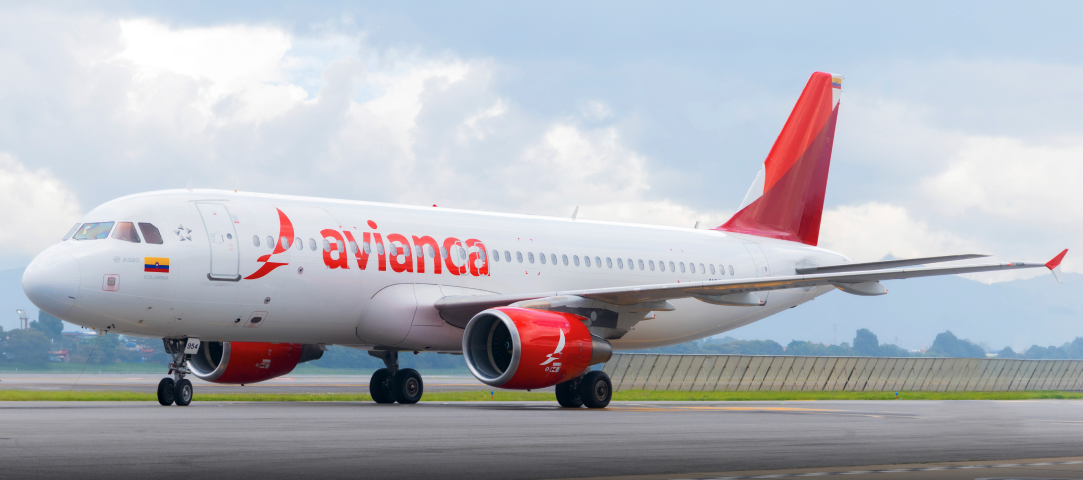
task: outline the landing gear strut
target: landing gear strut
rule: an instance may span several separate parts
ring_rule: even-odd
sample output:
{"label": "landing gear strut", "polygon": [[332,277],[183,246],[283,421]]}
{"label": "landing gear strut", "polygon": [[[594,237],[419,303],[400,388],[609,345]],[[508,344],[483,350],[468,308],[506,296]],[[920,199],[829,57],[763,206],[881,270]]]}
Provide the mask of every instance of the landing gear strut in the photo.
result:
{"label": "landing gear strut", "polygon": [[612,384],[607,374],[602,371],[591,371],[578,378],[557,384],[555,388],[558,403],[564,408],[577,408],[584,405],[590,408],[606,408],[612,399]]}
{"label": "landing gear strut", "polygon": [[160,404],[164,406],[175,404],[179,406],[186,406],[191,403],[193,396],[193,387],[190,381],[183,377],[192,372],[187,367],[188,356],[183,352],[187,339],[163,339],[165,351],[173,357],[173,361],[170,365],[170,371],[174,378],[165,377],[160,381],[157,390],[157,397]]}
{"label": "landing gear strut", "polygon": [[413,404],[418,402],[423,394],[423,382],[419,373],[413,369],[400,369],[398,363],[398,351],[369,351],[369,355],[382,359],[387,367],[377,370],[370,379],[370,394],[375,403],[387,404],[397,402],[401,404]]}

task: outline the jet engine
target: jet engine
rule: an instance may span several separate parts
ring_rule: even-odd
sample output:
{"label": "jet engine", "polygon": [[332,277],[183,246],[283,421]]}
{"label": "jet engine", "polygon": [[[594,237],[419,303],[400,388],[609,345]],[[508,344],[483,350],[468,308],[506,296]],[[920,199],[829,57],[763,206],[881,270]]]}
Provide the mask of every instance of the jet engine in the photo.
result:
{"label": "jet engine", "polygon": [[322,358],[323,351],[318,345],[310,344],[236,342],[206,342],[201,342],[198,352],[193,354],[187,363],[193,375],[208,382],[229,384],[252,383],[263,381],[290,373],[300,363]]}
{"label": "jet engine", "polygon": [[605,362],[612,356],[612,347],[606,340],[593,336],[583,322],[583,317],[569,313],[510,307],[500,307],[483,311],[474,316],[467,325],[463,337],[463,352],[468,367],[476,378],[489,385],[509,389],[531,389],[548,387],[580,376],[592,365]]}

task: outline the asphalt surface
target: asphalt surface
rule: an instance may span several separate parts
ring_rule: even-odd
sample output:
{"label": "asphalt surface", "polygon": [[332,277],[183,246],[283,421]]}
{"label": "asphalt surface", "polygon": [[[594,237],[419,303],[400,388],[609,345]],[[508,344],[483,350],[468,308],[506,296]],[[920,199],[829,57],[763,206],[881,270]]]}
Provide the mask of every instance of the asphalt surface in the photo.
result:
{"label": "asphalt surface", "polygon": [[[748,471],[831,468],[835,471],[867,470],[866,465],[922,464],[923,469],[941,465],[927,462],[992,461],[1079,456],[1083,450],[1083,401],[1007,401],[616,402],[605,410],[561,409],[546,402],[423,403],[415,405],[379,405],[362,402],[297,403],[237,403],[199,402],[187,407],[162,407],[150,402],[0,402],[0,477],[25,478],[287,478],[467,478],[520,479],[651,475],[643,478],[703,478],[754,474]],[[1083,478],[1083,464],[850,475],[846,478],[1013,478]]]}
{"label": "asphalt surface", "polygon": [[[166,375],[154,374],[87,374],[83,375],[61,374],[15,374],[5,373],[0,375],[0,389],[59,391],[79,390],[92,391],[132,391],[154,393],[160,380]],[[209,383],[192,376],[185,377],[192,381],[196,392],[237,393],[368,393],[369,377],[354,375],[296,375],[275,378],[264,382],[243,385]],[[493,389],[470,376],[423,376],[425,392],[477,391],[488,391]]]}

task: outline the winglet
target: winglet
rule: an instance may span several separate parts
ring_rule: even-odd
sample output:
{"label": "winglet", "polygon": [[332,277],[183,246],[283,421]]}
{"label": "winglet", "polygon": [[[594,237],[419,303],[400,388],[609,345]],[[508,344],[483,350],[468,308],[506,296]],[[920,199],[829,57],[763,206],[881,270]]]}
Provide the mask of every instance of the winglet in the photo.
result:
{"label": "winglet", "polygon": [[1063,259],[1067,253],[1069,249],[1065,249],[1051,260],[1044,265],[1049,268],[1058,282],[1058,283],[1062,283],[1060,265]]}

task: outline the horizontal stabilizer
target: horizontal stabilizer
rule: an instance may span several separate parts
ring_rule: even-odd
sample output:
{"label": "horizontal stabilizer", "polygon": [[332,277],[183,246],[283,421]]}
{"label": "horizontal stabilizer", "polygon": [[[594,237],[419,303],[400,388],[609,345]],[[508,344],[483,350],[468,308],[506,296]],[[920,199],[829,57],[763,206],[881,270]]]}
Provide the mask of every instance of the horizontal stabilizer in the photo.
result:
{"label": "horizontal stabilizer", "polygon": [[963,254],[957,255],[891,260],[875,262],[835,265],[828,266],[800,265],[796,267],[796,273],[801,274],[832,273],[856,271],[865,271],[921,265],[933,263],[946,262],[986,257],[989,255],[975,254]]}

